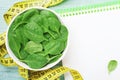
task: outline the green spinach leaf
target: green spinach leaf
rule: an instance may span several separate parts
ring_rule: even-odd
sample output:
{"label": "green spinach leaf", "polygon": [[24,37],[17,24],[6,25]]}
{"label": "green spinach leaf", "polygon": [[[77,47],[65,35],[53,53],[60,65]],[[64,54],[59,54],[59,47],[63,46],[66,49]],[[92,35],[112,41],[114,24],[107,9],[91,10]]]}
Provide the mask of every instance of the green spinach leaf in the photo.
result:
{"label": "green spinach leaf", "polygon": [[22,21],[23,17],[24,16],[20,15],[16,17],[13,23],[16,24],[20,23]]}
{"label": "green spinach leaf", "polygon": [[40,14],[39,15],[37,14],[35,15],[33,15],[30,20],[31,21],[37,23],[40,27],[43,23],[43,20]]}
{"label": "green spinach leaf", "polygon": [[43,35],[43,29],[36,23],[32,21],[33,22],[28,23],[24,26],[26,29],[31,31],[37,34],[42,35]]}
{"label": "green spinach leaf", "polygon": [[110,73],[116,69],[118,64],[116,60],[111,60],[108,65],[108,72]]}
{"label": "green spinach leaf", "polygon": [[31,9],[29,10],[28,10],[22,14],[23,16],[22,20],[24,21],[28,21],[33,15],[39,14],[39,10],[35,9]]}
{"label": "green spinach leaf", "polygon": [[19,27],[15,30],[15,32],[19,42],[24,46],[25,46],[28,41],[28,40],[25,35],[24,32],[23,26]]}
{"label": "green spinach leaf", "polygon": [[21,60],[21,61],[26,63],[29,67],[36,69],[42,68],[43,67],[48,63],[48,59],[45,57],[39,54],[32,54],[28,56],[25,60]]}
{"label": "green spinach leaf", "polygon": [[46,16],[47,18],[52,17],[58,18],[57,17],[53,12],[47,10],[43,10],[40,12],[41,16]]}
{"label": "green spinach leaf", "polygon": [[24,31],[26,32],[24,32],[26,37],[32,41],[37,42],[41,42],[45,40],[47,40],[43,35],[43,31],[41,27],[38,27],[40,26],[33,22],[30,23],[28,23],[28,24],[24,26]]}
{"label": "green spinach leaf", "polygon": [[53,57],[49,59],[49,63],[52,63],[58,60],[62,55],[63,54],[58,54],[60,55],[53,56]]}
{"label": "green spinach leaf", "polygon": [[59,39],[63,41],[67,41],[68,37],[68,32],[67,28],[63,25],[61,25],[60,32],[61,35]]}
{"label": "green spinach leaf", "polygon": [[29,52],[28,54],[25,50],[24,52],[24,49],[21,49],[20,51],[21,59],[20,57],[21,60],[26,59],[29,54]]}
{"label": "green spinach leaf", "polygon": [[59,35],[60,25],[61,27],[61,22],[57,19],[53,17],[49,17],[51,18],[48,18],[48,22],[50,27],[50,30],[57,32]]}
{"label": "green spinach leaf", "polygon": [[54,40],[50,40],[52,41],[48,41],[50,42],[45,45],[44,46],[45,51],[45,55],[49,54],[54,55],[60,54],[63,48],[64,47],[60,47],[63,45],[61,41]]}
{"label": "green spinach leaf", "polygon": [[48,32],[55,40],[55,37],[52,32],[51,32],[49,28],[50,28],[50,25],[48,19],[44,14],[42,17],[43,23],[44,24],[40,26],[43,28],[44,33]]}
{"label": "green spinach leaf", "polygon": [[48,40],[43,36],[37,34],[31,31],[25,29],[24,32],[25,30],[25,35],[29,40],[39,43],[45,40],[46,41]]}
{"label": "green spinach leaf", "polygon": [[17,39],[15,34],[13,33],[9,33],[8,36],[9,41],[9,45],[11,49],[17,58],[18,57],[20,60],[21,56],[19,51],[21,46],[18,39]]}
{"label": "green spinach leaf", "polygon": [[41,44],[39,42],[39,44],[32,41],[29,41],[26,45],[24,50],[30,54],[33,54],[37,52],[42,52],[43,48]]}

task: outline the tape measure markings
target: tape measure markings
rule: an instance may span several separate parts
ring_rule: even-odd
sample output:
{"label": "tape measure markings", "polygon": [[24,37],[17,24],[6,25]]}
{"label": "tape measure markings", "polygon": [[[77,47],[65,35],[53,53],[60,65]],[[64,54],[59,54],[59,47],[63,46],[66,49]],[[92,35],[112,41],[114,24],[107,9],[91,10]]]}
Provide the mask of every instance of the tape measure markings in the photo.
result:
{"label": "tape measure markings", "polygon": [[28,70],[20,66],[18,66],[18,71],[19,73],[23,78],[28,79],[29,77]]}
{"label": "tape measure markings", "polygon": [[1,34],[0,35],[0,46],[1,46],[5,43],[5,39],[6,33],[5,32]]}
{"label": "tape measure markings", "polygon": [[23,10],[27,8],[34,7],[32,6],[37,7],[48,7],[51,1],[52,0],[28,0],[30,1],[25,1],[16,3],[4,14],[4,18],[7,24],[9,24],[11,20],[12,20],[14,16]]}
{"label": "tape measure markings", "polygon": [[65,0],[52,0],[49,6],[49,7],[57,5],[64,1]]}

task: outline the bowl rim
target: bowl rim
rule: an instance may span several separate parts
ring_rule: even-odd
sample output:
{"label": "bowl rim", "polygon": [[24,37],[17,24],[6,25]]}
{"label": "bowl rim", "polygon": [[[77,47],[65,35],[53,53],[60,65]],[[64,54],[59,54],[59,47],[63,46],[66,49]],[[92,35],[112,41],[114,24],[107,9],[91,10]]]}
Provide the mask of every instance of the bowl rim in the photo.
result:
{"label": "bowl rim", "polygon": [[31,68],[26,64],[22,62],[15,56],[13,52],[10,48],[8,40],[8,32],[10,28],[10,27],[15,19],[16,19],[16,17],[28,10],[32,9],[45,10],[46,10],[50,11],[55,14],[61,23],[65,25],[63,22],[63,21],[59,15],[54,11],[50,9],[41,7],[30,7],[32,8],[28,8],[22,11],[15,16],[12,20],[8,26],[6,34],[6,41],[5,45],[6,43],[6,48],[10,57],[12,58],[14,62],[20,66],[21,66],[26,69],[37,71],[39,71],[46,70],[51,68],[60,62],[64,57],[67,52],[69,40],[69,34],[68,37],[67,43],[66,47],[62,53],[62,56],[56,61],[50,64],[48,64],[45,66],[39,69],[35,69]]}

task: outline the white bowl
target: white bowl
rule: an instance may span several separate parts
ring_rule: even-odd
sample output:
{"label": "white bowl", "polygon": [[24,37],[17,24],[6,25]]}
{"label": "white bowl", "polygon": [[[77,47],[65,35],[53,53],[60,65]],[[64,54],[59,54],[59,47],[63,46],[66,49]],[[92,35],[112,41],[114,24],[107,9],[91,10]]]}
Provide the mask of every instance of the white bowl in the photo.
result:
{"label": "white bowl", "polygon": [[[14,61],[15,62],[19,65],[27,69],[37,71],[45,70],[50,68],[54,66],[60,62],[64,57],[68,48],[68,44],[67,45],[64,51],[63,51],[62,55],[58,60],[53,63],[47,65],[42,68],[38,69],[33,69],[31,68],[26,64],[22,62],[16,57],[11,49],[10,49],[8,41],[8,31],[11,25],[17,16],[21,14],[27,10],[34,8],[41,10],[48,10],[54,13],[58,18],[61,22],[63,25],[62,19],[58,16],[60,15],[56,14],[57,13],[52,10],[45,8],[41,7],[37,8],[39,7],[31,7],[33,8],[29,8],[21,12],[14,17],[11,22],[7,30],[6,37],[6,46],[8,53],[10,56]],[[68,41],[66,42],[68,43]]]}

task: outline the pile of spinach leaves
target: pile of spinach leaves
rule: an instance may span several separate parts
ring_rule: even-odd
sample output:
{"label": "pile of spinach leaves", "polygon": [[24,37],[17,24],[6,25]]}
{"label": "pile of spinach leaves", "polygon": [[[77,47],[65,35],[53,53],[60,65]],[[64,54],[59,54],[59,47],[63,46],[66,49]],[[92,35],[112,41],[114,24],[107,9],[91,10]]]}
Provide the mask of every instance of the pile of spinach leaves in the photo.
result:
{"label": "pile of spinach leaves", "polygon": [[16,17],[12,24],[11,25],[8,32],[8,37],[9,45],[15,56],[21,61],[25,63],[30,67],[36,69],[41,68],[47,65],[48,64],[52,63],[59,59],[62,55],[62,53],[64,50],[67,44],[68,32],[67,28],[62,24],[58,18],[53,12],[46,10],[40,10],[33,8],[28,10]]}

